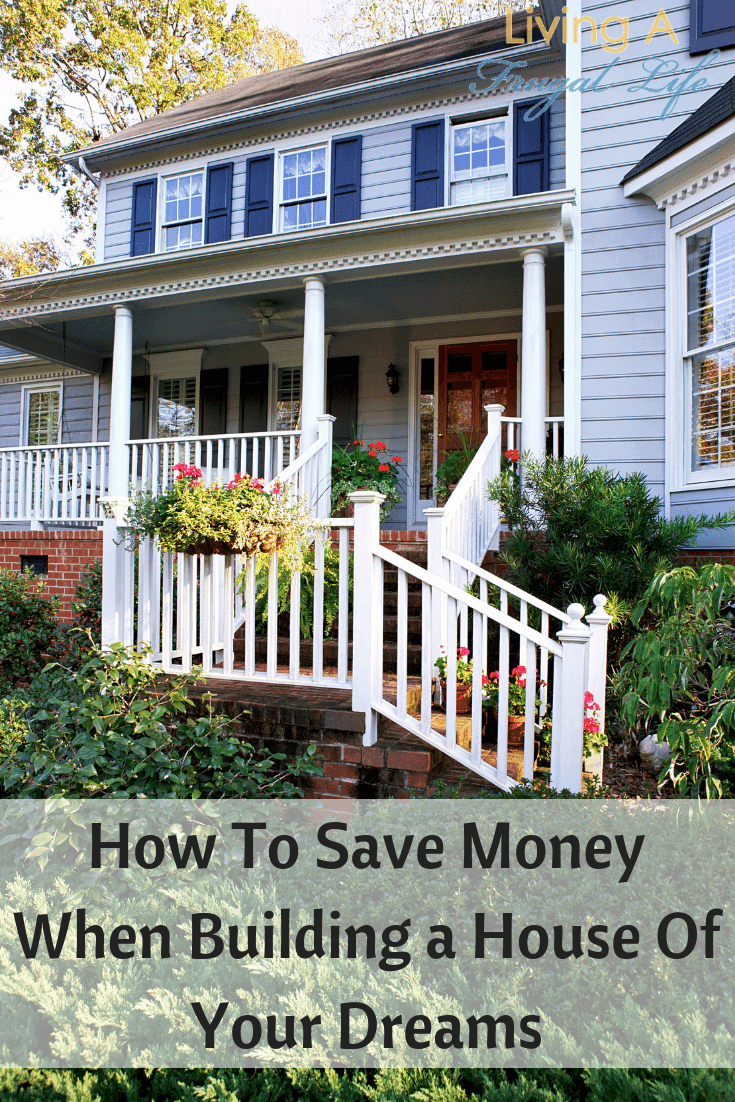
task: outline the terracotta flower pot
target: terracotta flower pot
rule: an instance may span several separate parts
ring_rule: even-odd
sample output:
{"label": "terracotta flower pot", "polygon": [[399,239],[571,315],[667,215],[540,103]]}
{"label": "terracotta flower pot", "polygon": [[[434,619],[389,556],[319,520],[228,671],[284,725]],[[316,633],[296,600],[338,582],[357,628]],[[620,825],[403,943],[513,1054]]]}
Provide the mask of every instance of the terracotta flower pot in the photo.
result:
{"label": "terracotta flower pot", "polygon": [[[471,701],[472,689],[471,684],[466,684],[457,682],[456,695],[456,715],[470,714],[472,705]],[[443,704],[442,702],[441,709],[446,712],[446,702],[447,684],[445,679],[441,679],[440,681]]]}
{"label": "terracotta flower pot", "polygon": [[233,548],[230,542],[205,539],[179,549],[178,553],[194,555],[221,555],[233,553]]}
{"label": "terracotta flower pot", "polygon": [[[523,747],[525,739],[525,716],[521,715],[510,715],[508,718],[508,736],[507,745],[510,747]],[[489,714],[497,725],[498,715],[496,709],[489,709]]]}

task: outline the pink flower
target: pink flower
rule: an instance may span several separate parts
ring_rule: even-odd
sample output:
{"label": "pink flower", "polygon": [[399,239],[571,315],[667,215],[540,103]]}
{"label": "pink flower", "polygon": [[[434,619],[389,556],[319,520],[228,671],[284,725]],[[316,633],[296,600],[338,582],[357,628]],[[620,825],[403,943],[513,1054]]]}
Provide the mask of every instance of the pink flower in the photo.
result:
{"label": "pink flower", "polygon": [[459,647],[457,652],[459,657],[467,657],[470,653],[469,649],[465,647]]}
{"label": "pink flower", "polygon": [[499,671],[492,671],[488,676],[489,680],[499,680]]}
{"label": "pink flower", "polygon": [[590,717],[583,720],[583,730],[590,733],[598,733],[600,730],[599,722],[594,718]]}

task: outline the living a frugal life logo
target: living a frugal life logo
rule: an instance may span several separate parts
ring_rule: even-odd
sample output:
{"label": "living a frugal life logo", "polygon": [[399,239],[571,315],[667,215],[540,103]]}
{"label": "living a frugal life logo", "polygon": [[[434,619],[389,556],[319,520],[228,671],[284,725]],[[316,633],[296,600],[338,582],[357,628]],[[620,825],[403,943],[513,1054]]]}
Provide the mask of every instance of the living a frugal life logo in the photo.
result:
{"label": "living a frugal life logo", "polygon": [[[568,17],[567,7],[547,27],[541,16],[533,14],[533,7],[530,3],[526,5],[526,37],[513,36],[513,11],[506,7],[506,42],[510,45],[530,44],[537,30],[548,44],[559,30],[564,44],[579,42],[581,33],[588,30],[592,45],[599,45],[606,53],[616,55],[596,77],[525,79],[516,71],[527,66],[527,62],[519,59],[505,62],[483,61],[478,65],[477,74],[481,81],[489,80],[488,85],[480,86],[474,81],[469,85],[470,91],[491,93],[497,90],[540,96],[539,101],[523,116],[529,121],[548,111],[555,100],[566,92],[604,92],[614,86],[604,83],[611,75],[630,42],[628,17],[614,14],[606,16],[600,23],[591,15]],[[703,90],[711,87],[701,73],[716,60],[721,51],[714,48],[690,70],[684,70],[674,58],[652,56],[641,61],[643,72],[640,80],[626,87],[628,94],[668,95],[659,117],[665,119],[674,112],[683,93]],[[644,43],[655,48],[660,46],[660,35],[667,37],[672,45],[679,45],[679,39],[665,10],[661,8],[653,18]],[[500,64],[503,69],[496,75],[490,75],[487,70]]]}

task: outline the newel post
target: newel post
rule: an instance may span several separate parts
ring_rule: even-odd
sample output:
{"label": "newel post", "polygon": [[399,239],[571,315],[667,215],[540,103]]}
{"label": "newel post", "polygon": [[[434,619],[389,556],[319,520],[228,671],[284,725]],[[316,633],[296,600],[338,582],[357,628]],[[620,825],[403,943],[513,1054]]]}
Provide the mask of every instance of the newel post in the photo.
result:
{"label": "newel post", "polygon": [[377,741],[377,714],[372,703],[380,693],[381,687],[378,683],[382,669],[383,634],[381,589],[382,575],[378,568],[380,564],[374,553],[379,545],[380,519],[380,505],[385,500],[384,495],[368,490],[352,492],[348,497],[354,507],[353,619],[352,710],[365,713],[365,730],[362,743],[368,747]]}
{"label": "newel post", "polygon": [[319,455],[317,469],[316,484],[314,490],[314,501],[310,503],[319,519],[331,516],[331,477],[333,425],[336,419],[333,415],[321,414],[316,417],[318,425],[318,438],[322,445]]}
{"label": "newel post", "polygon": [[[613,619],[605,611],[607,596],[599,594],[593,597],[594,611],[585,617],[590,630],[588,689],[601,710],[596,714],[600,727],[600,732],[604,734],[606,693],[608,628]],[[596,752],[587,759],[587,771],[593,773],[601,783],[603,771],[603,748]]]}
{"label": "newel post", "polygon": [[584,713],[584,694],[587,688],[588,645],[590,638],[590,630],[582,621],[585,611],[584,606],[576,603],[569,606],[567,612],[571,620],[556,635],[562,645],[561,678],[556,664],[552,722],[551,763],[551,787],[558,791],[566,789],[573,793],[581,793],[582,783],[583,729]]}

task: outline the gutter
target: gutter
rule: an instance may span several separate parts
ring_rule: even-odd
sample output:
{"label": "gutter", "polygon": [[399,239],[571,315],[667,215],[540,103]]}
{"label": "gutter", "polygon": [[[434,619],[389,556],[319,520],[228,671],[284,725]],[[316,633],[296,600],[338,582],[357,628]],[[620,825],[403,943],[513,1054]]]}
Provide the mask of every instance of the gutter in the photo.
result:
{"label": "gutter", "polygon": [[62,155],[61,161],[72,166],[79,165],[84,158],[114,158],[168,142],[182,142],[203,132],[209,133],[255,121],[263,121],[273,114],[280,115],[306,107],[326,105],[345,98],[365,97],[372,93],[383,93],[373,98],[383,98],[392,90],[421,79],[457,73],[485,62],[497,61],[502,64],[510,55],[521,59],[540,60],[551,52],[544,41],[520,48],[516,47],[460,59],[450,63],[441,62],[425,69],[409,71],[324,91],[316,94],[311,93],[210,117],[187,124],[178,124],[138,137],[132,137],[100,149],[93,145],[80,152]]}

